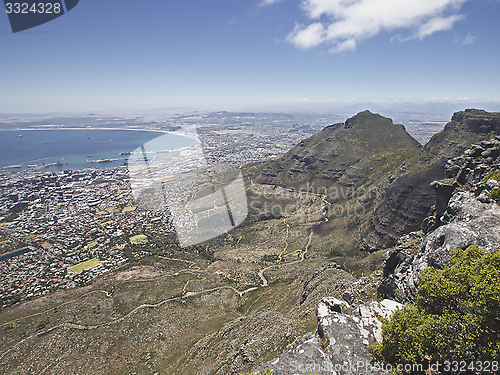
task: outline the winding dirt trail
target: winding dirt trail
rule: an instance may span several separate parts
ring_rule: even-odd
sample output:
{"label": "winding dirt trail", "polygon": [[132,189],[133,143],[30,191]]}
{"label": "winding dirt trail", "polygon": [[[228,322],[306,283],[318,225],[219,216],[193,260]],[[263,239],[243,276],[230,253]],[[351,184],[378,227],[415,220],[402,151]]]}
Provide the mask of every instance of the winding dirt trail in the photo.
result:
{"label": "winding dirt trail", "polygon": [[239,291],[233,287],[227,286],[223,286],[196,292],[189,292],[185,295],[171,298],[162,301],[156,304],[143,304],[135,308],[125,315],[115,320],[97,325],[89,325],[85,326],[73,323],[63,323],[50,328],[25,338],[0,355],[0,360],[16,348],[25,342],[60,328],[68,328],[80,330],[91,330],[116,324],[126,319],[141,309],[158,307],[168,302],[180,300],[190,297],[223,289],[230,289],[241,296],[244,294],[257,289],[257,287],[253,287],[243,291]]}
{"label": "winding dirt trail", "polygon": [[[241,297],[247,293],[258,289],[258,287],[252,287],[242,291],[230,286],[221,286],[214,288],[208,289],[197,292],[184,292],[184,295],[167,299],[155,304],[143,304],[135,308],[125,315],[115,320],[97,325],[86,325],[86,326],[73,323],[63,323],[52,327],[46,330],[37,333],[25,338],[17,343],[6,351],[0,354],[0,360],[8,354],[24,343],[32,339],[40,336],[60,328],[67,328],[79,330],[93,330],[98,328],[110,326],[118,323],[126,319],[135,313],[142,309],[149,308],[156,308],[168,302],[176,301],[206,293],[224,289],[230,289]],[[301,253],[301,259],[291,262],[267,267],[261,270],[258,275],[263,280],[261,287],[266,287],[269,285],[267,280],[264,276],[265,271],[276,267],[280,267],[290,265],[304,261],[306,255],[310,246],[314,232],[314,228],[320,224],[315,224],[311,229],[305,251]],[[192,269],[196,267],[182,271],[200,271],[198,270]],[[35,314],[30,316],[42,314],[51,310],[48,310],[41,313]],[[71,303],[75,301],[70,301],[63,304]],[[29,318],[28,316],[17,320]],[[108,292],[100,291],[105,293],[109,296]],[[12,322],[12,321],[4,324],[4,325]]]}
{"label": "winding dirt trail", "polygon": [[[23,339],[4,352],[0,354],[0,360],[25,342],[60,328],[67,328],[79,330],[92,330],[113,325],[118,323],[126,319],[140,310],[148,308],[156,308],[168,302],[183,300],[187,298],[224,289],[230,289],[241,297],[247,293],[258,289],[260,287],[252,287],[242,291],[230,286],[222,286],[195,292],[190,292],[184,291],[190,282],[196,280],[189,280],[183,288],[183,295],[166,299],[156,304],[143,304],[133,309],[127,314],[115,320],[96,325],[81,325],[74,323],[63,323],[32,335]],[[301,259],[286,263],[269,266],[261,270],[258,275],[262,281],[261,287],[266,287],[270,284],[264,276],[264,272],[273,268],[291,265],[304,261],[313,237],[314,232],[314,228],[322,222],[312,225],[304,252],[301,253]],[[198,274],[204,272],[194,262],[182,259],[176,258],[161,257],[161,258],[189,263],[189,268],[179,271],[175,275],[182,273]],[[111,296],[107,291],[100,290],[87,293],[74,300],[62,304],[54,308],[35,314],[21,318],[2,324],[2,326],[17,321],[48,312],[60,306],[74,302],[87,294],[99,292],[105,293],[109,297]],[[289,227],[284,218],[284,222],[287,226],[286,228],[285,251],[288,246],[287,240],[289,231]],[[330,203],[326,200],[324,195],[322,195],[323,202],[329,205]],[[324,218],[325,222],[328,219]]]}
{"label": "winding dirt trail", "polygon": [[306,243],[305,251],[301,253],[301,259],[292,262],[281,264],[280,264],[269,266],[261,270],[258,275],[261,278],[262,282],[261,286],[264,287],[268,286],[268,282],[266,278],[264,276],[264,272],[270,269],[294,264],[304,261],[306,253],[307,253],[312,240],[312,237],[314,233],[314,228],[319,224],[315,224],[311,229],[307,244]]}

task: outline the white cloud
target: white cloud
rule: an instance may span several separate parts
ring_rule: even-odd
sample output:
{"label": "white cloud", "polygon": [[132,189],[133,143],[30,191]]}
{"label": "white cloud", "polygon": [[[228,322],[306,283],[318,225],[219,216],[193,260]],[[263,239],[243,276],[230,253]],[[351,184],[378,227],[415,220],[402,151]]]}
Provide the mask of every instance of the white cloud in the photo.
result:
{"label": "white cloud", "polygon": [[322,43],[326,38],[325,30],[322,24],[318,22],[319,23],[314,23],[303,29],[300,25],[296,25],[295,30],[288,36],[287,40],[295,44],[298,48],[306,49],[314,47]]}
{"label": "white cloud", "polygon": [[454,15],[445,18],[441,17],[437,17],[433,18],[424,24],[420,26],[418,32],[416,33],[416,37],[421,40],[437,31],[448,30],[452,28],[454,22],[464,18],[464,16],[460,15]]}
{"label": "white cloud", "polygon": [[469,45],[474,43],[476,38],[476,36],[474,36],[469,33],[466,37],[462,40],[457,39],[458,42],[462,45]]}
{"label": "white cloud", "polygon": [[[355,49],[358,42],[371,37],[385,30],[404,29],[410,30],[411,36],[404,38],[400,36],[395,37],[401,41],[417,38],[421,40],[435,32],[451,29],[456,22],[465,17],[457,13],[465,0],[302,0],[302,7],[307,16],[314,22],[309,25],[297,25],[293,31],[288,35],[287,40],[299,48],[306,49],[325,43],[332,45],[331,52],[342,52]],[[273,2],[277,0],[263,0]]]}
{"label": "white cloud", "polygon": [[279,2],[282,0],[262,0],[262,2],[258,5],[262,6],[271,5]]}
{"label": "white cloud", "polygon": [[352,38],[353,39],[348,39],[335,45],[330,51],[330,52],[339,53],[350,50],[353,51],[356,49],[356,39]]}

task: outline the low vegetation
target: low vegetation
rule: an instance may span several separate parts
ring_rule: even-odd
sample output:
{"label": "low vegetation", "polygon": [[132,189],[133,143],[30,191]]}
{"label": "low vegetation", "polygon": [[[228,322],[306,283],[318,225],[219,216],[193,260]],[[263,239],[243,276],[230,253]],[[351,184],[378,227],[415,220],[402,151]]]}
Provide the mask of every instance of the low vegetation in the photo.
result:
{"label": "low vegetation", "polygon": [[485,183],[489,180],[492,179],[496,181],[500,181],[500,170],[492,170],[494,171],[490,171],[485,177],[482,182]]}
{"label": "low vegetation", "polygon": [[500,203],[500,188],[495,188],[497,189],[494,189],[490,192],[489,197],[493,199],[498,203]]}
{"label": "low vegetation", "polygon": [[[403,310],[396,311],[390,321],[383,322],[383,341],[368,347],[375,361],[382,361],[393,366],[392,374],[403,374],[411,372],[400,372],[395,368],[399,364],[423,364],[423,368],[438,363],[443,366],[454,361],[467,361],[467,366],[483,364],[493,360],[498,361],[500,356],[500,263],[500,249],[491,254],[472,246],[465,250],[456,250],[452,252],[450,262],[442,269],[427,268],[419,277],[419,287],[415,303],[407,305]],[[471,367],[465,373],[475,373]]]}
{"label": "low vegetation", "polygon": [[137,235],[130,238],[131,243],[135,244],[143,241],[147,240],[147,236],[145,235]]}

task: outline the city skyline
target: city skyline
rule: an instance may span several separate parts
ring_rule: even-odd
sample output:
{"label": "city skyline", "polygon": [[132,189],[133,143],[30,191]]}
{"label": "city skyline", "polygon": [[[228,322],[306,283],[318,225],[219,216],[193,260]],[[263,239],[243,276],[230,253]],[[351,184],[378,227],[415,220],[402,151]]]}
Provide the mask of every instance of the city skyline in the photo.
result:
{"label": "city skyline", "polygon": [[498,0],[381,1],[363,0],[264,0],[240,1],[219,0],[208,2],[198,0],[162,3],[149,1],[124,5],[114,0],[105,3],[89,0],[81,2],[69,13],[51,22],[29,30],[12,34],[6,12],[0,19],[0,34],[2,57],[0,113],[99,111],[185,107],[210,110],[233,110],[271,107],[324,108],[367,102],[390,106],[395,103],[488,102],[500,109],[498,59],[500,52],[498,39],[500,4]]}

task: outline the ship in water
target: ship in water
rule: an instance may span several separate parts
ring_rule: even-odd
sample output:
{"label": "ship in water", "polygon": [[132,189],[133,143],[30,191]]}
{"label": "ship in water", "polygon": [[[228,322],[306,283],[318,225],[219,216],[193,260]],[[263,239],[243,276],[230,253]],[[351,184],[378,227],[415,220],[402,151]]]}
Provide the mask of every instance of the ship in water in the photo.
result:
{"label": "ship in water", "polygon": [[92,163],[108,163],[113,162],[118,160],[120,159],[101,159],[97,160],[87,160],[87,162]]}

